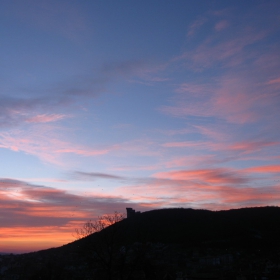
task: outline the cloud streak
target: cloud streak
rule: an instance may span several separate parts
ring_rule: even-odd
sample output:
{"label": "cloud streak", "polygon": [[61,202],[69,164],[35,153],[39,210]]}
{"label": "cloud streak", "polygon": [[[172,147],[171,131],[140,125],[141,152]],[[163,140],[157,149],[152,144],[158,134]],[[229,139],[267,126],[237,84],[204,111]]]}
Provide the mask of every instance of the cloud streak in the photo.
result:
{"label": "cloud streak", "polygon": [[157,178],[161,178],[175,180],[181,180],[190,181],[199,184],[202,182],[205,184],[218,184],[216,185],[225,184],[243,184],[249,182],[249,179],[241,176],[239,176],[232,171],[226,169],[220,168],[215,169],[185,170],[174,171],[168,172],[158,173],[154,175]]}
{"label": "cloud streak", "polygon": [[[70,104],[70,100],[66,97],[62,98],[60,97],[52,98],[51,96],[39,97],[28,97],[24,98],[8,97],[0,95],[0,128],[11,128],[28,123],[40,123],[53,122],[61,120],[67,117],[65,114],[49,113],[59,109],[64,108]],[[43,114],[42,113],[38,114],[37,112],[43,112],[43,111],[47,112]]]}
{"label": "cloud streak", "polygon": [[122,180],[126,179],[123,177],[110,174],[94,172],[85,172],[77,171],[75,172],[74,173],[74,177],[81,180],[87,180],[104,179]]}
{"label": "cloud streak", "polygon": [[55,133],[52,127],[47,126],[43,127],[41,125],[39,130],[34,128],[29,130],[28,136],[25,131],[19,130],[14,131],[10,133],[6,132],[0,132],[0,147],[14,151],[21,151],[31,155],[33,155],[45,162],[48,162],[57,165],[63,165],[63,156],[70,154],[87,157],[107,154],[111,150],[115,147],[111,147],[99,149],[92,149],[94,148],[75,144],[65,140],[60,140],[61,136]]}
{"label": "cloud streak", "polygon": [[42,115],[37,115],[33,117],[26,119],[26,122],[31,123],[42,123],[55,122],[66,118],[67,117],[66,115],[58,114],[40,114]]}

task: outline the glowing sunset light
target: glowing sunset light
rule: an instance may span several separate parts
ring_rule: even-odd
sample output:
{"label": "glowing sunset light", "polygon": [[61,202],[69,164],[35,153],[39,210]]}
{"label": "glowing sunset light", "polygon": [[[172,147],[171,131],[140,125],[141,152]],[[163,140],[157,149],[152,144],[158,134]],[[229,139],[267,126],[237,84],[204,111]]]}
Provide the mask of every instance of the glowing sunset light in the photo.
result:
{"label": "glowing sunset light", "polygon": [[202,208],[213,210],[270,205],[280,206],[280,91],[280,1],[251,1],[146,1],[54,1],[17,0],[0,2],[1,32],[0,121],[0,252],[25,252],[60,246],[74,240],[73,232],[87,220],[116,211],[124,213],[127,206],[140,211],[169,207]]}

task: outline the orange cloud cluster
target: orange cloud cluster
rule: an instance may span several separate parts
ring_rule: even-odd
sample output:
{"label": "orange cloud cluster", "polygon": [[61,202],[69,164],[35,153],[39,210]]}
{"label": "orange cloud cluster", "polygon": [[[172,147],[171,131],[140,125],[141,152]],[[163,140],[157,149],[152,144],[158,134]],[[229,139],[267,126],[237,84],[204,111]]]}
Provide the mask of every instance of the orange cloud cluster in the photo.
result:
{"label": "orange cloud cluster", "polygon": [[[79,227],[85,222],[90,219],[94,219],[105,213],[112,213],[115,211],[124,212],[125,207],[135,207],[130,201],[119,196],[106,196],[99,194],[87,196],[77,195],[71,194],[64,191],[43,186],[29,184],[23,181],[7,179],[0,179],[0,207],[1,213],[0,236],[0,251],[20,252],[37,250],[61,245],[70,242],[74,240],[73,234],[75,229]],[[143,205],[142,209],[147,208]]]}

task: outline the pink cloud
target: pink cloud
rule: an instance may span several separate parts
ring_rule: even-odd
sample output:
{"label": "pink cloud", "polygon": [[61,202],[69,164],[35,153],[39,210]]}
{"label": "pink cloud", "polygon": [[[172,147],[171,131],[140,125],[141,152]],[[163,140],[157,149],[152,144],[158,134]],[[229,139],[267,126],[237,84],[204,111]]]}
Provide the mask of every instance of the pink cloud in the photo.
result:
{"label": "pink cloud", "polygon": [[156,63],[146,60],[127,60],[125,61],[117,62],[113,62],[103,65],[101,72],[106,76],[119,77],[126,78],[130,82],[134,83],[138,83],[148,85],[153,85],[154,83],[165,82],[171,79],[163,74],[161,76],[161,72],[166,69],[168,63],[164,63],[160,64]]}
{"label": "pink cloud", "polygon": [[224,160],[219,159],[217,155],[211,155],[213,154],[204,155],[206,154],[201,155],[195,154],[197,155],[192,155],[175,157],[172,159],[165,162],[164,166],[167,168],[176,168],[180,167],[189,168],[194,168],[195,166],[212,165],[219,163]]}
{"label": "pink cloud", "polygon": [[[249,187],[240,182],[238,178],[230,177],[224,178],[219,174],[210,174],[206,172],[193,172],[192,177],[201,179],[185,180],[187,176],[180,174],[172,174],[175,179],[157,179],[138,185],[134,185],[123,187],[119,189],[124,195],[141,203],[145,201],[150,204],[156,203],[157,206],[168,207],[183,207],[200,208],[215,210],[222,210],[252,206],[275,205],[279,205],[280,201],[279,184],[274,186],[253,187]],[[207,183],[202,180],[210,180]]]}
{"label": "pink cloud", "polygon": [[182,135],[192,133],[196,132],[195,131],[195,129],[191,128],[183,128],[181,129],[177,129],[161,130],[156,130],[159,132],[165,135],[170,135],[168,136],[177,135]]}
{"label": "pink cloud", "polygon": [[[21,152],[38,157],[42,161],[61,166],[70,166],[75,164],[75,160],[80,156],[87,157],[92,157],[113,154],[119,157],[132,157],[137,156],[156,157],[161,155],[160,147],[153,141],[147,138],[129,141],[116,144],[106,145],[100,145],[96,147],[92,146],[79,144],[71,142],[71,135],[68,130],[67,133],[63,133],[63,128],[46,124],[42,124],[39,126],[35,125],[27,128],[24,130],[19,129],[8,132],[0,132],[0,148],[8,149],[14,151]],[[136,169],[139,169],[136,164]]]}
{"label": "pink cloud", "polygon": [[243,202],[245,204],[243,205],[254,203],[255,206],[270,204],[272,203],[279,204],[280,197],[278,189],[278,185],[277,187],[261,188],[245,188],[240,190],[238,189],[232,189],[229,194],[225,197],[224,202],[227,203],[234,204],[238,204],[238,202],[241,206]]}
{"label": "pink cloud", "polygon": [[261,87],[254,78],[245,75],[240,74],[230,75],[225,75],[207,88],[203,86],[187,85],[184,83],[175,90],[180,93],[173,98],[173,105],[165,106],[161,108],[163,112],[176,117],[198,116],[201,117],[214,117],[218,119],[226,120],[228,123],[237,124],[242,124],[253,123],[264,119],[268,120],[279,116],[279,111],[277,106],[278,102],[278,97],[277,93],[270,89],[265,85],[265,81]]}
{"label": "pink cloud", "polygon": [[181,59],[184,59],[190,62],[190,66],[195,70],[202,70],[206,68],[212,67],[214,65],[220,64],[226,67],[231,67],[239,65],[244,61],[247,55],[244,49],[248,46],[260,41],[268,34],[262,31],[254,33],[249,29],[248,30],[244,29],[244,33],[230,38],[220,42],[220,41],[215,42],[216,37],[209,37],[199,46],[194,50],[185,52],[181,57]]}
{"label": "pink cloud", "polygon": [[[80,145],[61,139],[62,137],[60,133],[55,132],[54,128],[50,126],[43,126],[41,125],[39,130],[34,127],[30,128],[28,132],[21,130],[15,130],[12,132],[4,132],[0,133],[0,147],[2,148],[9,149],[15,151],[22,151],[28,154],[33,155],[41,159],[42,161],[52,163],[58,165],[65,165],[65,161],[63,160],[63,156],[68,154],[72,154],[82,156],[95,156],[107,154],[111,151],[118,148],[117,146],[113,146],[104,148],[94,149],[95,148]],[[70,164],[69,160],[66,164]]]}
{"label": "pink cloud", "polygon": [[174,148],[185,148],[189,147],[191,148],[196,147],[200,148],[198,147],[202,147],[206,144],[205,142],[191,141],[184,141],[182,142],[171,142],[162,144],[163,147]]}
{"label": "pink cloud", "polygon": [[159,150],[157,145],[153,139],[146,137],[142,139],[139,139],[123,142],[116,145],[113,147],[116,147],[115,151],[117,155],[122,157],[125,156],[133,156],[137,155],[144,156],[160,156],[161,154]]}
{"label": "pink cloud", "polygon": [[[169,168],[176,168],[172,171],[156,172],[150,178],[134,180],[134,185],[122,186],[116,189],[116,193],[120,193],[131,200],[141,203],[155,204],[164,207],[185,207],[200,208],[207,207],[213,210],[246,207],[246,206],[279,205],[280,201],[280,196],[277,192],[280,186],[272,175],[279,172],[279,166],[275,165],[250,168],[237,169],[233,168],[206,168],[208,167],[201,168],[201,164],[207,165],[210,161],[218,163],[217,158],[211,155],[200,157],[201,162],[197,165],[198,169],[194,168],[195,162],[191,163],[192,160],[187,157],[174,158],[170,163]],[[259,145],[254,143],[251,149],[260,150],[258,149],[274,144],[268,143],[259,143]],[[265,177],[259,177],[257,173],[268,173],[269,175]],[[241,151],[248,149],[244,146],[237,149]],[[183,169],[178,169],[178,166],[183,166]],[[189,169],[185,168],[189,165]]]}
{"label": "pink cloud", "polygon": [[200,28],[201,27],[207,22],[207,19],[205,18],[200,18],[198,19],[189,26],[187,35],[190,36],[194,35]]}
{"label": "pink cloud", "polygon": [[[196,72],[216,73],[217,69],[222,70],[223,75],[218,78],[212,79],[211,83],[203,83],[199,81],[196,83],[183,83],[174,90],[179,93],[174,100],[174,106],[166,106],[162,108],[164,112],[177,117],[197,116],[208,117],[214,117],[235,124],[244,124],[256,122],[265,119],[279,118],[279,99],[278,93],[279,79],[277,75],[279,67],[279,52],[277,47],[264,40],[273,31],[267,25],[257,29],[258,25],[247,23],[241,31],[235,24],[228,25],[228,20],[221,19],[215,26],[216,30],[223,30],[223,28],[228,28],[228,33],[211,33],[205,37],[202,43],[192,49],[187,50],[181,55],[174,59],[173,62],[181,63],[190,70]],[[263,46],[259,43],[265,43],[268,51],[264,53]]]}
{"label": "pink cloud", "polygon": [[253,110],[252,110],[255,104],[258,103],[258,94],[252,97],[251,90],[248,84],[239,78],[237,79],[226,79],[222,82],[221,87],[215,94],[215,95],[212,99],[213,104],[212,111],[213,114],[226,118],[229,122],[236,123],[248,123],[255,121],[259,117],[257,113]]}
{"label": "pink cloud", "polygon": [[196,125],[194,126],[199,133],[207,137],[216,141],[223,142],[227,141],[230,137],[228,131],[225,129],[228,127],[216,126],[218,125],[214,126],[209,125],[207,126],[200,125]]}
{"label": "pink cloud", "polygon": [[266,148],[280,145],[280,142],[272,141],[244,141],[240,142],[238,142],[229,145],[225,148],[231,151],[240,151],[244,153],[250,153],[258,151],[260,151]]}
{"label": "pink cloud", "polygon": [[40,114],[42,115],[37,115],[33,117],[26,119],[26,122],[33,123],[43,123],[54,122],[60,120],[61,120],[67,117],[66,115],[58,114]]}
{"label": "pink cloud", "polygon": [[280,83],[280,76],[279,78],[273,79],[268,82],[268,84],[276,84]]}
{"label": "pink cloud", "polygon": [[222,168],[217,168],[215,169],[207,169],[189,170],[185,170],[165,172],[158,173],[154,174],[154,177],[159,178],[175,180],[185,180],[190,181],[194,180],[199,183],[203,182],[203,184],[215,183],[216,184],[242,184],[248,181],[248,179],[230,170]]}
{"label": "pink cloud", "polygon": [[170,80],[170,78],[156,77],[152,77],[150,78],[146,78],[146,80],[148,80],[152,82],[165,82]]}
{"label": "pink cloud", "polygon": [[156,170],[160,167],[157,165],[143,165],[132,164],[128,165],[123,165],[115,167],[112,167],[111,170],[116,171],[143,171],[152,170]]}
{"label": "pink cloud", "polygon": [[229,25],[228,21],[224,20],[219,21],[217,24],[216,22],[215,29],[216,31],[220,31],[226,29]]}
{"label": "pink cloud", "polygon": [[229,13],[233,10],[230,8],[226,8],[224,9],[216,10],[212,10],[208,12],[210,15],[214,15],[216,17],[227,17],[231,14]]}
{"label": "pink cloud", "polygon": [[262,173],[280,173],[280,165],[269,165],[265,166],[259,166],[248,168],[246,170],[247,172]]}
{"label": "pink cloud", "polygon": [[275,78],[277,79],[272,79],[267,82],[267,86],[268,84],[271,88],[276,90],[277,91],[275,95],[276,98],[278,93],[278,92],[280,88],[280,78]]}
{"label": "pink cloud", "polygon": [[279,74],[278,74],[280,62],[280,55],[278,50],[279,48],[277,45],[272,47],[268,47],[269,51],[260,53],[255,59],[253,62],[253,69],[256,74],[259,78],[259,82],[262,81],[266,84],[271,85],[277,85]]}
{"label": "pink cloud", "polygon": [[[183,94],[187,93],[189,95],[196,96],[205,97],[209,95],[209,92],[212,92],[211,84],[203,84],[185,83],[181,83],[175,90],[175,92]],[[181,95],[182,98],[186,97],[183,95]]]}
{"label": "pink cloud", "polygon": [[[196,154],[195,158],[190,154],[183,162],[190,161],[190,159],[193,163],[200,162],[200,164],[213,162],[211,164],[221,162],[223,158],[228,157],[232,158],[232,157],[236,158],[245,159],[244,155],[254,155],[256,156],[261,155],[259,159],[269,158],[269,155],[263,155],[263,153],[273,148],[280,146],[280,142],[274,141],[233,141],[228,134],[228,139],[223,140],[224,137],[219,135],[213,134],[218,138],[213,141],[184,141],[170,142],[162,144],[162,147],[168,148],[185,149],[189,149],[189,151],[195,150],[196,152],[200,151],[203,152],[203,155]],[[209,153],[205,155],[205,151],[208,153],[215,152],[215,157]],[[202,160],[198,161],[199,158],[202,158]],[[219,158],[220,155],[222,158]],[[181,161],[179,160],[177,163]]]}
{"label": "pink cloud", "polygon": [[75,147],[71,148],[70,147],[68,148],[60,148],[55,150],[55,153],[62,154],[72,153],[73,154],[85,156],[90,156],[103,155],[109,153],[110,149],[103,149],[97,150],[82,148]]}

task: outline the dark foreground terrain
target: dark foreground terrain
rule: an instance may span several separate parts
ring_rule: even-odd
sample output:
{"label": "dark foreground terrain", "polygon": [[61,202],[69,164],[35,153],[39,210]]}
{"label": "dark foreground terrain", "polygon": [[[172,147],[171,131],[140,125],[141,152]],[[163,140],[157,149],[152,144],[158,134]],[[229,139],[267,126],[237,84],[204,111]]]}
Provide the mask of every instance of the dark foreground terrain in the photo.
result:
{"label": "dark foreground terrain", "polygon": [[141,213],[117,223],[99,232],[61,247],[20,255],[10,255],[0,256],[0,279],[105,279],[177,279],[237,279],[280,279],[280,207],[259,207],[215,212],[204,210],[182,209],[167,209],[157,210]]}

